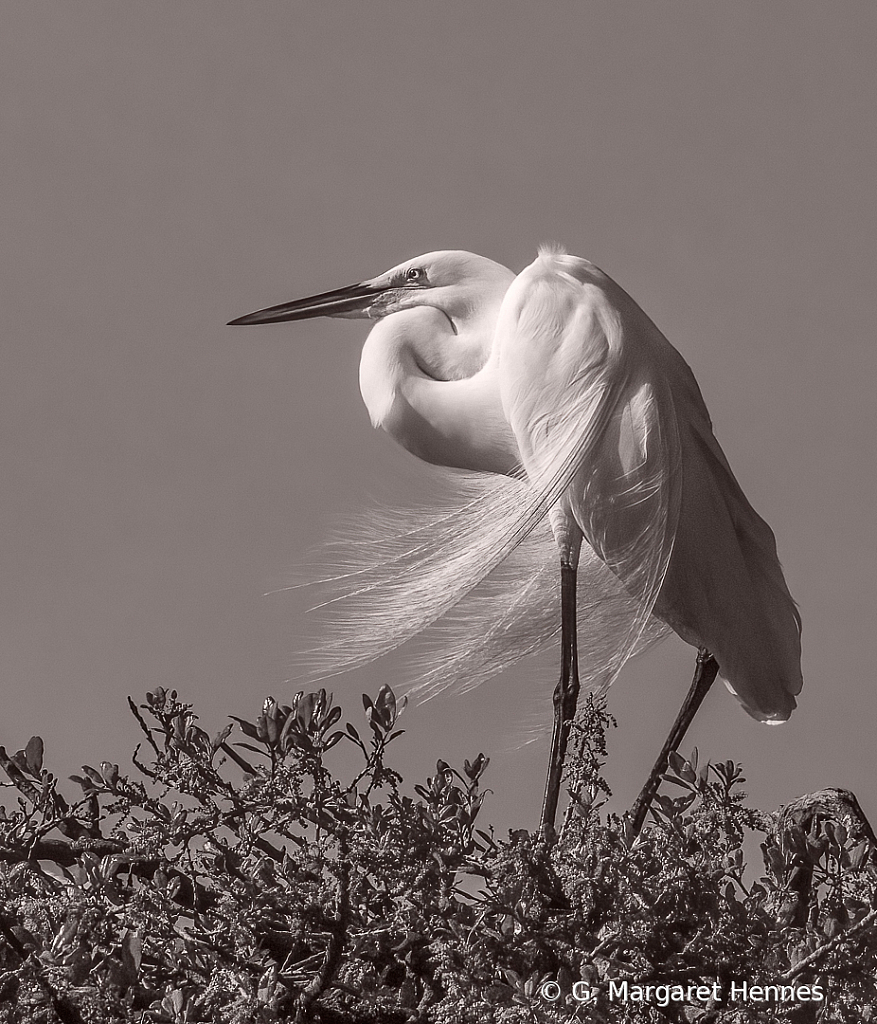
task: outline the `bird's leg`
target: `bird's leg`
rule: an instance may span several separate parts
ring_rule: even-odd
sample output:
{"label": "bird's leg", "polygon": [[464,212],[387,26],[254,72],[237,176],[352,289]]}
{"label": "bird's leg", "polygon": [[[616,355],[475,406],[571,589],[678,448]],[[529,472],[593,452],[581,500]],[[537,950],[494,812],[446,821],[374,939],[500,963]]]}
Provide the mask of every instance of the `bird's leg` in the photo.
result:
{"label": "bird's leg", "polygon": [[544,837],[554,829],[564,761],[570,727],[575,716],[580,686],[578,675],[576,629],[576,589],[577,571],[574,559],[563,558],[561,564],[561,669],[560,678],[553,695],[554,717],[547,776],[540,828]]}
{"label": "bird's leg", "polygon": [[658,789],[662,777],[667,768],[670,753],[676,751],[697,711],[715,679],[718,671],[718,664],[706,648],[699,648],[695,672],[690,688],[666,741],[643,788],[628,815],[632,836],[638,835],[642,827],[649,807]]}

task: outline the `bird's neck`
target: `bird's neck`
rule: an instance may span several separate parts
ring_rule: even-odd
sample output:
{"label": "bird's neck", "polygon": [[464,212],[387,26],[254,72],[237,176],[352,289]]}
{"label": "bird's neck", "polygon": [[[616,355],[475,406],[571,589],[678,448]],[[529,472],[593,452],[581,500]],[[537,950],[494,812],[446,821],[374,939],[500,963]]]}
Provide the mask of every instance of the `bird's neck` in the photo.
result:
{"label": "bird's neck", "polygon": [[360,389],[374,427],[382,427],[404,448],[422,460],[437,465],[486,472],[513,474],[518,468],[519,458],[514,438],[502,414],[495,361],[490,359],[493,323],[485,317],[484,324],[470,323],[457,331],[445,315],[434,308],[420,307],[387,317],[374,328],[364,346],[360,367]]}

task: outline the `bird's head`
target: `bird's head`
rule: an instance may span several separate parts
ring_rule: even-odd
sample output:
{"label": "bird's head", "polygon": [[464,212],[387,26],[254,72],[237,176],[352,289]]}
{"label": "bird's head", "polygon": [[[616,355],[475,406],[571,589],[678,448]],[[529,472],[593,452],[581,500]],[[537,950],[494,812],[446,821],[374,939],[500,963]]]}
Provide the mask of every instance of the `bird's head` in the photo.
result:
{"label": "bird's head", "polygon": [[514,276],[507,268],[484,257],[466,251],[436,251],[405,261],[375,278],[352,285],[259,310],[231,321],[230,325],[240,326],[300,320],[323,316],[332,317],[380,319],[391,314],[417,306],[432,306],[444,312],[452,323],[499,304]]}

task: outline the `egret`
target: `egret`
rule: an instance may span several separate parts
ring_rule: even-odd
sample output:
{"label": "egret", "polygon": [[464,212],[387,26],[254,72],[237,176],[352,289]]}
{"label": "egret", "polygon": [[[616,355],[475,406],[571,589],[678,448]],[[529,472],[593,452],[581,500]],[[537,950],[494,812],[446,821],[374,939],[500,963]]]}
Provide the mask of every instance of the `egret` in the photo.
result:
{"label": "egret", "polygon": [[[542,551],[549,525],[559,561],[561,673],[554,695],[554,718],[541,823],[544,832],[554,827],[566,745],[580,690],[579,653],[588,650],[587,681],[606,687],[628,658],[667,627],[700,650],[694,683],[636,807],[637,830],[667,762],[717,673],[751,716],[768,724],[787,720],[801,691],[800,616],[785,583],[772,531],[747,501],[716,439],[700,390],[688,365],[631,297],[597,266],[552,244],[518,275],[492,260],[463,251],[436,251],[407,261],[368,281],[255,311],[230,322],[234,325],[268,324],[317,317],[362,317],[377,321],[363,346],[359,386],[372,422],[419,459],[481,481],[456,512],[438,515],[406,532],[405,550],[387,559],[383,575],[360,588],[370,601],[383,602],[383,622],[394,637],[373,654],[399,644],[447,613],[483,582],[494,578],[538,535]],[[513,601],[495,592],[477,609],[483,628],[465,652],[485,676],[537,648],[558,631],[544,616],[527,632],[528,607],[546,607],[535,575],[526,568],[515,577]],[[587,587],[577,578],[580,564],[586,565]]]}

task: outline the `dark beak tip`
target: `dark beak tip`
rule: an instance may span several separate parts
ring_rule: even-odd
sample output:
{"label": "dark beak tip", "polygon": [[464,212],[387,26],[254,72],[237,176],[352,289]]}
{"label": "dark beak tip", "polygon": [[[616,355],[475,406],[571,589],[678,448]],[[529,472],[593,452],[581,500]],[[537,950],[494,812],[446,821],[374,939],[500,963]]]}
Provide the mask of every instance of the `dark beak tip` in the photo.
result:
{"label": "dark beak tip", "polygon": [[274,322],[262,315],[265,311],[259,311],[250,313],[234,319],[228,322],[226,326],[247,326],[260,325]]}
{"label": "dark beak tip", "polygon": [[364,309],[373,297],[382,290],[366,284],[356,284],[324,293],[265,308],[228,321],[228,326],[246,326],[302,320],[316,317],[341,315]]}

